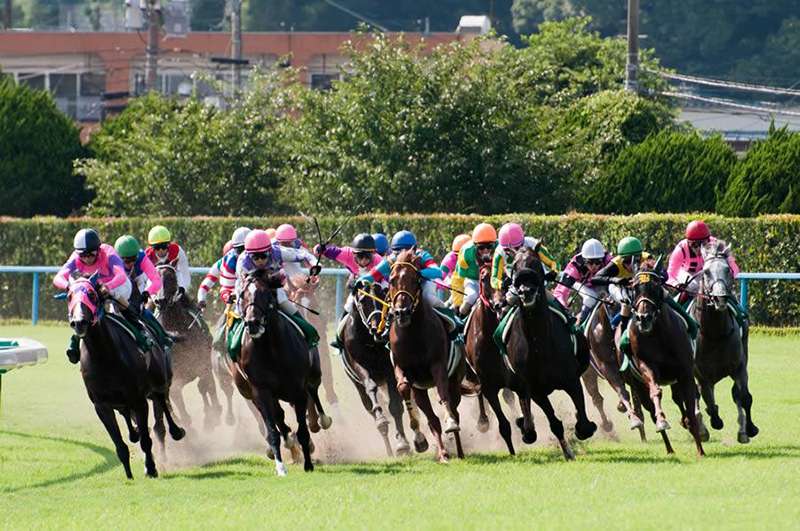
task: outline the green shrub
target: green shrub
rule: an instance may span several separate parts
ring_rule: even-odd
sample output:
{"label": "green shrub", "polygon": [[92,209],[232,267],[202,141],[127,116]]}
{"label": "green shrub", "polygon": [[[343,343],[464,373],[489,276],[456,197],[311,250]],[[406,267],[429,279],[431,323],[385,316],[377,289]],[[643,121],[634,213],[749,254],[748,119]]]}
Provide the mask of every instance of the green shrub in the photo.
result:
{"label": "green shrub", "polygon": [[681,212],[714,211],[717,191],[724,187],[735,161],[734,152],[720,136],[704,139],[694,132],[665,131],[647,138],[642,144],[630,146],[623,150],[588,191],[584,208],[590,212],[625,214],[641,212]]}

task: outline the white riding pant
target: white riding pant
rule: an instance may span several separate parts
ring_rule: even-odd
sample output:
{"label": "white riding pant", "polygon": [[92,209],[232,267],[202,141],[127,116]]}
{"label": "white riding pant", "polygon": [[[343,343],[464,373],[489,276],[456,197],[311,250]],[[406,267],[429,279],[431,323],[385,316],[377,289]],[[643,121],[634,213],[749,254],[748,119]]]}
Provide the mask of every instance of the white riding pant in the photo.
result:
{"label": "white riding pant", "polygon": [[422,293],[423,299],[427,301],[430,305],[434,307],[441,308],[445,307],[444,302],[440,299],[436,285],[434,282],[427,280],[423,280],[422,285]]}
{"label": "white riding pant", "polygon": [[578,292],[582,299],[582,306],[590,310],[594,308],[602,294],[596,288],[577,282],[572,286],[579,291]]}
{"label": "white riding pant", "polygon": [[115,299],[128,303],[132,293],[132,285],[130,279],[126,278],[125,282],[118,286],[114,288],[109,290],[110,295]]}
{"label": "white riding pant", "polygon": [[470,308],[474,305],[477,300],[479,296],[480,290],[479,282],[476,280],[468,278],[465,278],[463,287],[465,293],[462,305]]}
{"label": "white riding pant", "polygon": [[630,298],[628,294],[628,290],[615,284],[610,284],[608,287],[609,294],[617,303],[621,304],[625,303],[630,305]]}

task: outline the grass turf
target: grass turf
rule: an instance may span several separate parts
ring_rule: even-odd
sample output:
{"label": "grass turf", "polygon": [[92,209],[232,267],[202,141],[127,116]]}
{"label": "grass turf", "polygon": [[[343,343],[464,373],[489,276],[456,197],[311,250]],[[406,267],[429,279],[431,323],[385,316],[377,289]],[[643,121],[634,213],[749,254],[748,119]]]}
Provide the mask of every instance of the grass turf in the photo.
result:
{"label": "grass turf", "polygon": [[[730,383],[719,385],[717,396],[726,426],[706,444],[707,458],[696,459],[690,437],[678,425],[677,409],[666,399],[676,457],[667,457],[648,420],[649,443],[640,443],[632,433],[621,433],[621,443],[597,438],[575,446],[578,461],[566,463],[552,444],[522,449],[513,459],[503,452],[472,454],[464,461],[441,465],[433,463],[431,453],[409,459],[352,464],[321,464],[313,474],[304,474],[300,466],[290,466],[289,478],[275,478],[273,464],[260,455],[247,454],[206,465],[165,473],[157,480],[144,479],[140,454],[131,444],[135,481],[126,481],[111,444],[90,406],[77,371],[62,355],[68,334],[65,327],[2,326],[0,336],[29,336],[47,344],[51,358],[47,364],[12,372],[3,376],[3,401],[0,416],[0,529],[70,528],[144,528],[160,526],[175,528],[403,528],[639,528],[796,528],[800,519],[800,441],[800,403],[796,391],[798,338],[757,336],[751,339],[751,389],[754,396],[754,419],[762,431],[748,446],[735,443],[735,409],[730,400]],[[621,429],[625,419],[614,411],[613,421]],[[603,388],[608,407],[613,405],[608,387]],[[547,427],[541,427],[540,438],[547,438]],[[342,395],[355,392],[342,385]],[[375,437],[374,429],[362,436]]]}

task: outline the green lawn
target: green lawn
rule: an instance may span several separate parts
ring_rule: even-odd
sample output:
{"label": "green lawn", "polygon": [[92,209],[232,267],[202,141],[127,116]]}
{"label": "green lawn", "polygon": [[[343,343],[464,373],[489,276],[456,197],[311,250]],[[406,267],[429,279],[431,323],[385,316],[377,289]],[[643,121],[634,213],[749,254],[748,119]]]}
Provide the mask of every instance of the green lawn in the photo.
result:
{"label": "green lawn", "polygon": [[[707,458],[697,460],[689,436],[678,427],[677,408],[668,400],[668,415],[675,428],[670,432],[678,455],[668,458],[648,422],[649,443],[641,443],[630,433],[620,433],[622,443],[596,437],[587,444],[576,445],[577,461],[566,463],[549,440],[546,426],[539,426],[542,442],[512,458],[503,452],[471,453],[464,462],[434,464],[431,454],[407,460],[382,460],[361,464],[321,464],[313,474],[304,474],[299,466],[290,466],[289,478],[276,478],[272,463],[263,458],[263,445],[249,432],[241,435],[241,446],[250,450],[201,466],[181,468],[172,463],[158,480],[146,480],[138,450],[133,450],[135,481],[126,481],[109,440],[91,408],[76,368],[66,362],[63,352],[68,330],[54,327],[0,326],[0,336],[34,336],[49,345],[51,360],[45,365],[13,371],[3,377],[3,400],[0,415],[0,529],[63,528],[213,528],[217,527],[298,529],[325,528],[581,528],[797,528],[800,524],[800,408],[798,350],[800,338],[756,336],[751,343],[751,385],[755,401],[754,418],[762,432],[749,446],[735,443],[735,410],[730,400],[730,383],[719,386],[718,397],[726,427],[706,444]],[[344,384],[339,387],[353,444],[374,445],[377,434],[354,404],[354,390]],[[494,442],[495,421],[490,435],[475,436],[472,421],[463,422],[465,437]],[[236,432],[218,434],[220,446],[231,445]],[[614,420],[620,428],[626,420],[614,411]],[[475,408],[470,400],[461,407],[469,412]]]}

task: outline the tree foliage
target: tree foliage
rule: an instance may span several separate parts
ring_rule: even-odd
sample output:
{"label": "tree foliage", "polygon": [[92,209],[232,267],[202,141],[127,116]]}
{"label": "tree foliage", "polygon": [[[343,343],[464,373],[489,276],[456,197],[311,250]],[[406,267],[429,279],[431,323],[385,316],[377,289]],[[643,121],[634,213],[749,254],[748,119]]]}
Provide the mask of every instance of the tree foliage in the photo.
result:
{"label": "tree foliage", "polygon": [[67,215],[80,206],[86,198],[81,179],[72,174],[72,162],[85,154],[80,142],[79,131],[69,118],[58,110],[50,94],[44,91],[33,90],[24,85],[17,86],[12,79],[0,76],[0,215],[19,216],[30,216],[37,214]]}
{"label": "tree foliage", "polygon": [[630,214],[642,212],[709,212],[714,210],[716,193],[725,186],[729,174],[735,163],[735,154],[720,136],[704,139],[696,133],[667,130],[649,137],[640,144],[625,148],[590,190],[586,199],[587,208],[596,213]]}
{"label": "tree foliage", "polygon": [[726,215],[748,217],[771,213],[800,213],[800,134],[773,128],[766,140],[756,142],[731,174],[727,189],[718,204],[718,211]]}

